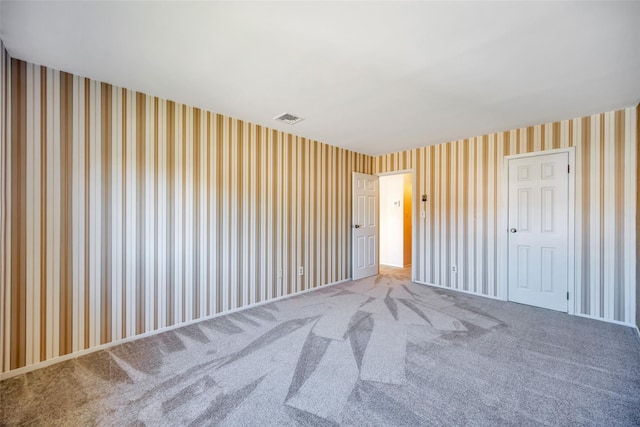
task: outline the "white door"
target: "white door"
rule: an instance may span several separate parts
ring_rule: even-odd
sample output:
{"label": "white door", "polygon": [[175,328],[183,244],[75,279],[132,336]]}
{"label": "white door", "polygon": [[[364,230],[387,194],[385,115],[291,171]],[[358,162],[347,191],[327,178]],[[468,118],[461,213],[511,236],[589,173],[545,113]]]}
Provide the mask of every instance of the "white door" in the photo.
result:
{"label": "white door", "polygon": [[512,301],[565,312],[568,308],[568,287],[569,185],[569,163],[568,152],[508,159],[508,299]]}
{"label": "white door", "polygon": [[353,280],[378,274],[378,199],[379,187],[378,176],[369,175],[355,172],[353,173],[352,206],[352,274]]}

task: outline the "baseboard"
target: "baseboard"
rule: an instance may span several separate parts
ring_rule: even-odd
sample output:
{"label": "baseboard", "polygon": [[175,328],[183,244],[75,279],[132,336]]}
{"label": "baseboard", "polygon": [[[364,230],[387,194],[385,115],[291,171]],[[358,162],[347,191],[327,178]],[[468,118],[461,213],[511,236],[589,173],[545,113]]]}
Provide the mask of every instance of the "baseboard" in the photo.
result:
{"label": "baseboard", "polygon": [[[444,289],[462,293],[486,298],[508,302],[509,301],[501,298],[472,292],[458,289],[445,287],[430,283],[418,281],[414,280],[414,282],[419,284],[428,286],[440,289]],[[573,314],[566,314],[570,315],[597,320],[618,325],[623,326],[634,328],[638,333],[640,338],[640,331],[635,324],[602,318],[589,315],[575,313]]]}
{"label": "baseboard", "polygon": [[634,328],[637,332],[638,329],[636,325],[632,323],[630,323],[603,318],[585,314],[575,313],[574,315],[578,317],[586,318],[596,320],[602,321],[608,323]]}
{"label": "baseboard", "polygon": [[307,293],[323,288],[351,281],[353,279],[350,278],[339,281],[330,283],[313,288],[259,302],[242,307],[200,318],[140,334],[75,352],[36,363],[0,374],[0,381],[7,379],[55,364],[70,360],[119,345],[155,335],[222,316],[242,311]]}
{"label": "baseboard", "polygon": [[431,283],[414,280],[412,282],[422,285],[433,287],[439,289],[448,290],[476,296],[481,297],[502,301],[507,301],[501,298],[483,294],[473,292],[460,289],[446,287]]}

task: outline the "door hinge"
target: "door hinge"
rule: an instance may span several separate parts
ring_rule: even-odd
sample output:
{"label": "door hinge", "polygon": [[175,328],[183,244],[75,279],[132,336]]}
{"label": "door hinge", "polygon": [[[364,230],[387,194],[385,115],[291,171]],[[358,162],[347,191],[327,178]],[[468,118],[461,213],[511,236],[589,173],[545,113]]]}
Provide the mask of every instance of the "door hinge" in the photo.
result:
{"label": "door hinge", "polygon": [[569,300],[569,292],[567,292],[567,300]]}
{"label": "door hinge", "polygon": [[570,173],[570,166],[569,164],[567,169],[568,173]]}

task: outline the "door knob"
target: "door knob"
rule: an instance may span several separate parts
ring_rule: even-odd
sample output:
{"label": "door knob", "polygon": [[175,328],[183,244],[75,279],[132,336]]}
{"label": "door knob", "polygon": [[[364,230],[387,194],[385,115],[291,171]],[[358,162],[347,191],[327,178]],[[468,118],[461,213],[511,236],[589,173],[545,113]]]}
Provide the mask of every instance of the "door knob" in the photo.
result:
{"label": "door knob", "polygon": [[354,225],[354,228],[360,228],[360,225],[356,225],[358,224]]}
{"label": "door knob", "polygon": [[517,229],[515,228],[511,228],[510,231],[512,233],[516,233],[517,231]]}

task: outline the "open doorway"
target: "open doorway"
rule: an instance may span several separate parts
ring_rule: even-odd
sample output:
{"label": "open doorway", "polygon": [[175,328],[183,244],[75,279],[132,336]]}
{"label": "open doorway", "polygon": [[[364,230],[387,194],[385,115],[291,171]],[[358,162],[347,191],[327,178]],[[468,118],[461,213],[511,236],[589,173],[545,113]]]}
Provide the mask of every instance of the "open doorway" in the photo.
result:
{"label": "open doorway", "polygon": [[403,268],[412,268],[412,215],[413,174],[409,172],[400,172],[400,173],[384,175],[379,177],[379,223],[380,227],[379,244],[379,259],[380,265]]}

